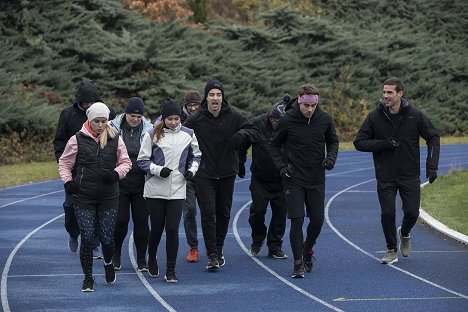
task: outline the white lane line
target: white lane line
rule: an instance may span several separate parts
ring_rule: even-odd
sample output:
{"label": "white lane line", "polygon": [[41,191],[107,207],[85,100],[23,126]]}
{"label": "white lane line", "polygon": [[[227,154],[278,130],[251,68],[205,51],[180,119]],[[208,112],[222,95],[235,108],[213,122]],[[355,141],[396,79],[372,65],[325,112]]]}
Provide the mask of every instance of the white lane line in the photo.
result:
{"label": "white lane line", "polygon": [[[335,198],[353,188],[370,182],[375,181],[375,179],[371,179],[351,186],[339,192],[330,198],[327,203],[325,209],[325,219],[327,223],[334,232],[343,240],[349,244],[354,248],[368,256],[376,261],[380,261],[380,259],[359,247],[343,235],[332,223],[330,219],[329,214],[330,207]],[[409,276],[435,287],[463,298],[468,299],[468,296],[465,295],[452,290],[430,281],[408,271],[402,269],[394,265],[389,264],[388,266]]]}
{"label": "white lane line", "polygon": [[26,198],[9,203],[4,205],[0,206],[0,208],[2,208],[13,205],[17,203],[23,202],[29,200],[46,196],[53,194],[60,193],[58,192],[62,192],[65,190],[58,190],[60,191],[56,191],[43,194],[31,197]]}
{"label": "white lane line", "polygon": [[167,310],[173,312],[177,311],[163,299],[158,293],[150,284],[144,276],[142,272],[138,271],[137,262],[134,253],[133,249],[134,239],[133,230],[130,236],[128,247],[129,255],[132,265],[143,284],[158,302]]}
{"label": "white lane line", "polygon": [[335,311],[344,311],[334,306],[319,298],[314,296],[308,292],[292,283],[278,274],[255,257],[251,255],[249,251],[242,241],[238,232],[237,227],[238,220],[240,215],[242,211],[246,209],[249,204],[250,206],[251,200],[242,206],[236,214],[233,221],[233,225],[232,225],[235,237],[239,245],[248,256],[255,262],[264,269],[282,282],[299,292],[317,302]]}
{"label": "white lane line", "polygon": [[391,301],[412,300],[431,300],[452,299],[464,299],[461,297],[448,296],[446,297],[418,297],[410,298],[412,297],[394,298],[337,298],[333,300],[342,302],[347,301]]}
{"label": "white lane line", "polygon": [[[8,275],[8,278],[20,278],[39,277],[54,277],[79,276],[83,277],[83,273],[69,273],[67,274],[35,274],[15,275]],[[136,275],[136,273],[130,272],[118,272],[119,275]],[[93,276],[105,276],[105,274],[103,273],[93,273]]]}
{"label": "white lane line", "polygon": [[64,216],[64,214],[62,214],[48,221],[35,229],[31,232],[18,243],[12,251],[9,256],[5,264],[2,275],[1,282],[1,289],[0,291],[1,295],[1,299],[2,305],[4,312],[11,312],[8,301],[7,286],[8,273],[12,263],[14,257],[17,252],[21,247],[30,237],[43,228],[49,224],[60,218]]}

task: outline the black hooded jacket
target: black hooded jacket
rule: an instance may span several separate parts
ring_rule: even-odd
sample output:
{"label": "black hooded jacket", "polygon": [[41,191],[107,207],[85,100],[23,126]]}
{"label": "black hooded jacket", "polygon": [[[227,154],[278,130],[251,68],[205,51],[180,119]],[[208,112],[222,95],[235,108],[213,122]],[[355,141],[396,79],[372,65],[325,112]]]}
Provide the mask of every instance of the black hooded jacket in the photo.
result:
{"label": "black hooded jacket", "polygon": [[[426,168],[436,170],[438,169],[438,165],[440,149],[440,138],[439,134],[430,121],[420,110],[411,105],[407,98],[402,98],[400,113],[397,123],[392,122],[390,114],[383,101],[367,116],[359,130],[354,141],[354,146],[358,151],[369,152],[373,152],[374,165],[377,179],[384,181],[395,181],[398,179],[406,179],[420,177],[420,154],[419,139],[420,135],[426,141],[428,149]],[[385,143],[385,138],[393,137],[401,144],[396,148],[386,148]]]}
{"label": "black hooded jacket", "polygon": [[200,166],[196,175],[207,178],[218,179],[235,176],[238,172],[239,164],[239,153],[240,141],[234,142],[233,135],[240,135],[244,138],[248,137],[252,140],[257,140],[260,134],[257,128],[238,110],[230,106],[227,101],[223,98],[222,108],[218,116],[214,117],[212,113],[208,111],[206,99],[202,101],[199,111],[190,116],[183,125],[189,128],[193,129],[197,138],[202,154]]}
{"label": "black hooded jacket", "polygon": [[[83,80],[80,84],[77,91],[75,99],[72,103],[61,112],[58,123],[55,136],[53,143],[54,147],[55,155],[57,162],[63,153],[68,140],[80,130],[87,119],[86,112],[81,105],[82,102],[103,102],[93,81],[89,80]],[[111,107],[109,120],[115,119],[115,111]]]}
{"label": "black hooded jacket", "polygon": [[325,172],[322,165],[325,158],[330,159],[335,165],[338,152],[339,142],[331,115],[323,111],[317,106],[311,118],[306,118],[301,112],[298,106],[296,98],[290,106],[290,108],[280,120],[274,137],[271,142],[270,149],[273,160],[279,170],[287,167],[291,173],[291,178],[286,182],[297,184],[304,186],[321,184],[325,182]]}

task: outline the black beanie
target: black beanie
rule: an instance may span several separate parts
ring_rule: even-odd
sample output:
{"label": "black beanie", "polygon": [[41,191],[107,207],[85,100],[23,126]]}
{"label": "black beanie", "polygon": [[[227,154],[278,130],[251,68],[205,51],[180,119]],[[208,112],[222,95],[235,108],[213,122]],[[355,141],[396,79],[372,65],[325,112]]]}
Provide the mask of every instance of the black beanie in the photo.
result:
{"label": "black beanie", "polygon": [[138,114],[143,115],[144,111],[144,103],[142,99],[138,97],[133,97],[128,100],[128,102],[125,111],[126,114]]}
{"label": "black beanie", "polygon": [[172,115],[176,115],[181,116],[182,113],[181,106],[176,100],[171,99],[167,99],[163,101],[162,117],[161,115],[162,120]]}
{"label": "black beanie", "polygon": [[223,100],[224,98],[224,88],[222,84],[218,79],[214,78],[211,79],[206,83],[204,96],[205,100],[208,94],[211,89],[218,89],[222,92]]}
{"label": "black beanie", "polygon": [[283,96],[282,100],[281,100],[275,104],[270,112],[269,117],[275,118],[276,119],[280,119],[284,114],[285,110],[284,110],[286,105],[290,100],[290,98],[288,94],[287,94]]}

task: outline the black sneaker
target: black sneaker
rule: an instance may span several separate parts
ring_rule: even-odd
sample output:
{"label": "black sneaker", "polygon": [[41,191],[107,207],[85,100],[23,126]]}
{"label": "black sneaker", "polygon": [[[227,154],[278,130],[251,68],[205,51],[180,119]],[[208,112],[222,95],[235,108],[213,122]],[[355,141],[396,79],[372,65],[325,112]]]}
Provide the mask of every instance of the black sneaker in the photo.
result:
{"label": "black sneaker", "polygon": [[72,252],[76,252],[78,248],[79,244],[78,239],[78,237],[74,238],[70,236],[69,239],[68,243],[69,249]]}
{"label": "black sneaker", "polygon": [[113,263],[109,264],[105,264],[104,266],[105,272],[105,279],[106,283],[114,283],[116,280],[116,275]]}
{"label": "black sneaker", "polygon": [[85,277],[84,282],[83,280],[82,292],[93,292],[94,290],[94,288],[95,282],[93,277]]}
{"label": "black sneaker", "polygon": [[209,257],[209,259],[208,263],[206,267],[207,270],[212,271],[219,269],[219,265],[218,258],[216,255],[213,255]]}
{"label": "black sneaker", "polygon": [[121,262],[120,257],[114,255],[113,260],[113,265],[115,270],[118,271],[121,269]]}
{"label": "black sneaker", "polygon": [[314,250],[306,251],[304,249],[303,258],[303,262],[305,271],[310,272],[312,271],[313,267],[313,261],[315,261],[314,254]]}
{"label": "black sneaker", "polygon": [[144,272],[148,271],[148,266],[146,262],[146,260],[141,260],[136,262],[139,264],[137,265],[140,272]]}
{"label": "black sneaker", "polygon": [[304,278],[304,268],[303,261],[301,260],[295,260],[294,263],[294,269],[292,275],[293,278]]}
{"label": "black sneaker", "polygon": [[273,258],[276,259],[286,259],[289,257],[280,249],[276,249],[278,250],[270,250],[268,256]]}
{"label": "black sneaker", "polygon": [[157,260],[157,258],[150,258],[152,257],[148,258],[148,271],[150,276],[155,278],[156,277],[159,275],[159,270]]}
{"label": "black sneaker", "polygon": [[260,252],[263,244],[263,242],[259,243],[252,243],[251,246],[250,252],[253,256],[257,256]]}
{"label": "black sneaker", "polygon": [[218,261],[219,267],[223,267],[225,264],[226,263],[224,255],[222,248],[219,252],[218,250]]}
{"label": "black sneaker", "polygon": [[176,277],[175,270],[173,269],[167,269],[166,273],[164,277],[167,283],[177,283],[177,279]]}

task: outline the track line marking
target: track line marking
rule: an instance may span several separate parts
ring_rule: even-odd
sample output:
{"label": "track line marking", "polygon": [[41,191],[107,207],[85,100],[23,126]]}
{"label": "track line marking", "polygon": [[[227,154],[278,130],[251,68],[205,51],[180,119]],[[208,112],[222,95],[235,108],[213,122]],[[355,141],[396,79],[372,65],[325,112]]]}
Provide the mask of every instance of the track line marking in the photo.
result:
{"label": "track line marking", "polygon": [[1,206],[0,207],[1,208],[7,207],[15,204],[18,203],[33,199],[42,197],[61,192],[65,191],[63,190],[58,190],[60,191],[56,191],[43,194],[31,197],[30,197],[23,199],[12,202]]}
{"label": "track line marking", "polygon": [[[8,278],[19,278],[38,277],[55,277],[74,276],[83,276],[83,273],[69,273],[67,274],[38,274],[18,275],[8,275]],[[119,272],[117,271],[119,275],[134,275],[137,273],[131,272]],[[93,276],[105,276],[105,274],[103,273],[93,273]]]}
{"label": "track line marking", "polygon": [[177,311],[163,299],[158,293],[150,284],[145,277],[142,272],[138,271],[137,262],[134,253],[133,249],[134,239],[133,231],[132,230],[129,240],[128,247],[129,255],[132,265],[143,284],[158,302],[165,308],[169,311],[173,312]]}
{"label": "track line marking", "polygon": [[1,280],[1,289],[0,291],[1,295],[1,299],[2,305],[4,312],[11,312],[8,301],[7,286],[8,273],[12,263],[14,257],[17,252],[21,247],[30,237],[43,228],[58,219],[64,216],[64,214],[62,214],[46,222],[32,231],[19,242],[12,251],[9,256],[5,264]]}
{"label": "track line marking", "polygon": [[337,298],[332,301],[338,301],[342,302],[347,301],[391,301],[412,300],[431,300],[452,299],[462,299],[464,298],[458,296],[454,297],[450,297],[425,297],[405,298],[406,297],[400,298]]}
{"label": "track line marking", "polygon": [[238,232],[237,227],[238,220],[240,215],[252,201],[249,201],[240,208],[236,214],[233,221],[233,226],[232,224],[234,234],[237,241],[239,245],[246,254],[255,262],[264,269],[282,282],[299,292],[317,302],[335,311],[344,311],[340,309],[313,295],[301,288],[292,283],[278,274],[255,257],[251,255],[249,251],[242,241]]}
{"label": "track line marking", "polygon": [[[326,205],[325,210],[325,219],[330,228],[343,240],[349,244],[354,248],[368,256],[376,261],[380,261],[380,259],[356,245],[342,234],[331,222],[329,214],[330,207],[335,198],[353,188],[370,182],[375,181],[375,179],[371,179],[360,183],[355,184],[349,187],[344,189],[333,196],[329,199]],[[387,264],[387,266],[430,285],[463,298],[468,299],[468,296],[457,292],[435,283],[430,281],[410,272],[391,264]]]}

